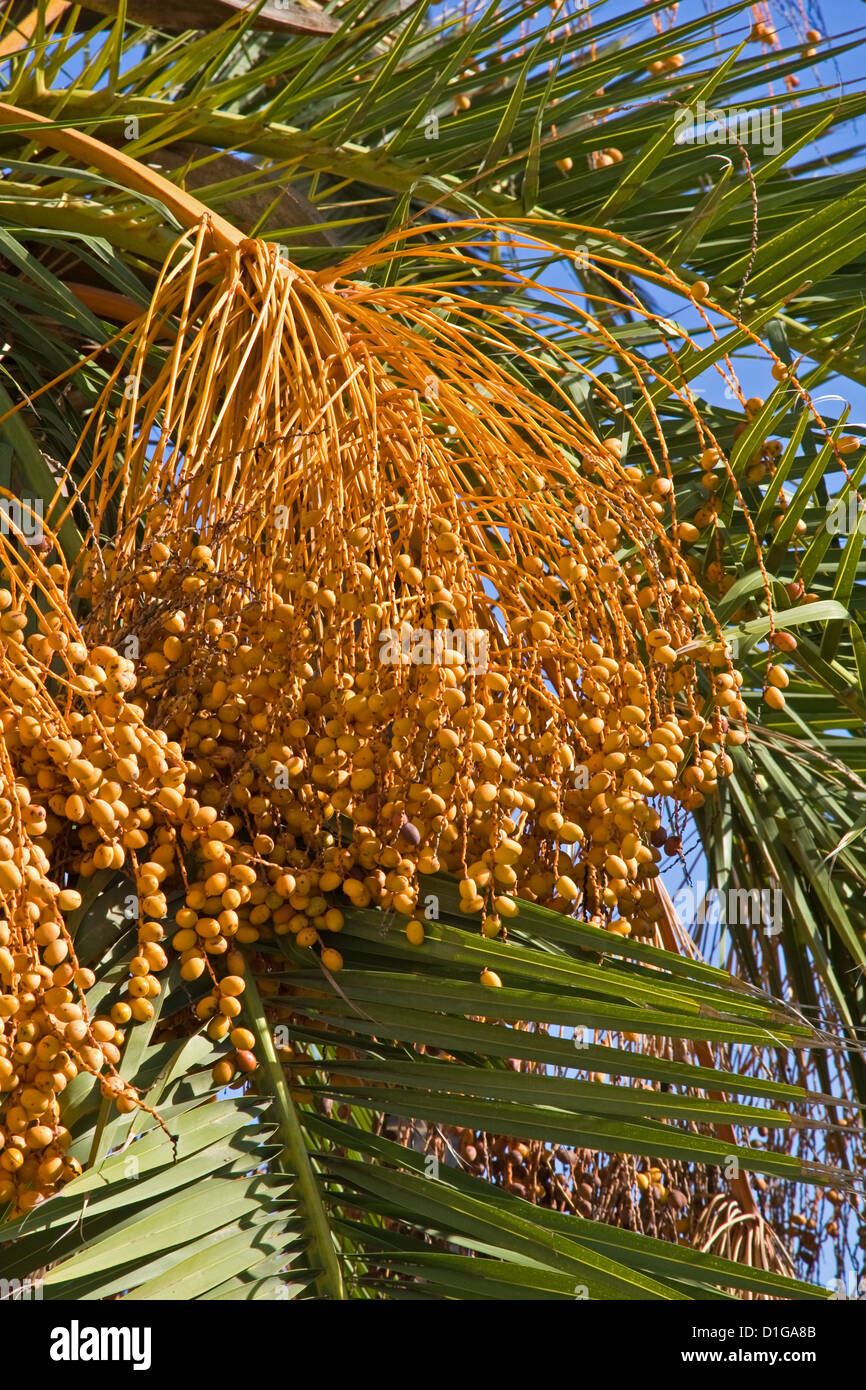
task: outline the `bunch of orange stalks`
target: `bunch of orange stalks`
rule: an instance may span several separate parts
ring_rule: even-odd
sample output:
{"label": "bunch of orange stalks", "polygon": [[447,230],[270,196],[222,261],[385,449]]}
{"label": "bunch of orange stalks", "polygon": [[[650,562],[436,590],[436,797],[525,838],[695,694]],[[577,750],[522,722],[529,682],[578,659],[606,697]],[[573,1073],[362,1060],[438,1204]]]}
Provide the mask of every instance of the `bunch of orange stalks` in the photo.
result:
{"label": "bunch of orange stalks", "polygon": [[[0,874],[8,947],[4,1132],[8,1196],[26,1206],[67,1177],[57,1097],[76,1066],[94,1070],[124,1109],[138,1102],[113,1071],[127,1024],[152,1017],[161,972],[175,953],[209,1035],[229,1045],[217,1081],[254,1068],[253,1034],[242,1023],[246,947],[281,934],[317,951],[330,972],[343,964],[334,943],[348,906],[394,911],[417,942],[420,877],[443,869],[458,877],[462,910],[487,936],[502,936],[522,897],[592,919],[622,934],[651,932],[660,852],[683,813],[700,806],[732,768],[724,744],[744,739],[739,684],[684,551],[692,536],[676,518],[662,430],[638,363],[609,341],[635,380],[640,409],[623,414],[643,463],[624,467],[619,440],[601,440],[561,391],[557,375],[578,366],[549,333],[554,313],[536,306],[519,316],[500,292],[514,278],[483,259],[489,228],[470,226],[459,244],[424,249],[443,264],[435,287],[379,289],[354,277],[416,252],[411,237],[318,278],[284,264],[267,245],[229,236],[203,217],[163,266],[147,316],[122,336],[117,365],[69,466],[83,477],[72,500],[50,499],[52,519],[80,508],[90,537],[80,563],[66,566],[50,531],[44,556],[3,541],[8,601],[0,623],[6,816]],[[98,870],[128,875],[139,905],[138,941],[125,984],[93,1020],[65,917]],[[703,447],[723,462],[683,387],[667,382],[690,406]],[[709,664],[708,699],[698,692],[697,659]],[[618,288],[622,261],[598,269]],[[665,268],[652,261],[641,269],[663,285]],[[587,331],[604,340],[605,328],[587,312]],[[500,368],[489,350],[511,354]]]}

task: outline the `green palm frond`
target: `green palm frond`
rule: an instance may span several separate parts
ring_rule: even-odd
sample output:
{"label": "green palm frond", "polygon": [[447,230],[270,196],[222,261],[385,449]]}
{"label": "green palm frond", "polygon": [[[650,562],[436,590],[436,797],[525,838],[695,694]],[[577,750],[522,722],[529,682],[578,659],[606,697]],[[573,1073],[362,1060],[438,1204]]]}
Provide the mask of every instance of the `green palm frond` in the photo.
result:
{"label": "green palm frond", "polygon": [[[303,953],[291,946],[263,976],[268,993],[247,993],[247,1017],[266,1046],[249,1088],[214,1094],[210,1070],[220,1054],[206,1036],[178,1037],[195,990],[173,969],[154,1019],[130,1033],[118,1073],[139,1088],[148,1109],[118,1116],[94,1079],[81,1074],[63,1094],[71,1155],[85,1168],[53,1201],[0,1228],[7,1278],[42,1278],[44,1299],[206,1299],[374,1296],[400,1297],[701,1299],[727,1296],[727,1289],[786,1298],[825,1298],[824,1290],[683,1246],[548,1210],[377,1134],[369,1122],[382,1111],[439,1126],[459,1124],[621,1153],[740,1167],[814,1185],[845,1180],[838,1170],[714,1138],[716,1125],[796,1126],[795,1108],[809,1106],[812,1125],[826,1099],[795,1086],[587,1043],[575,1049],[573,1028],[630,1029],[660,1037],[743,1041],[753,1048],[826,1046],[827,1041],[781,1004],[707,966],[584,926],[570,940],[557,915],[527,904],[516,924],[514,946],[484,941],[454,923],[456,889],[441,875],[428,883],[443,912],[421,948],[412,947],[380,911],[351,912],[343,932],[347,965],[335,990],[320,973],[293,967]],[[109,882],[85,910],[75,939],[81,958],[96,969],[95,1003],[106,1009],[124,975],[123,884]],[[576,1078],[599,1067],[630,1079],[668,1079],[669,1093]],[[477,985],[480,957],[508,973],[501,991]],[[349,1106],[349,1123],[323,1114],[322,1101]],[[515,1057],[534,1065],[531,1072],[514,1072],[506,1062]],[[291,1076],[304,1049],[304,1080]],[[512,1025],[526,1017],[536,1021],[531,1032]]]}

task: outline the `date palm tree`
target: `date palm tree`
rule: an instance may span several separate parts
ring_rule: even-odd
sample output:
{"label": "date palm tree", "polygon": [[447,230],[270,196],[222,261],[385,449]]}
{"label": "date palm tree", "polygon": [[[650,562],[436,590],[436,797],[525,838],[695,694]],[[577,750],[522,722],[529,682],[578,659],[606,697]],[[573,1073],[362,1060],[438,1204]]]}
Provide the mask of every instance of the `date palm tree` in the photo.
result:
{"label": "date palm tree", "polygon": [[[565,411],[638,483],[649,438],[663,450],[676,545],[712,603],[717,643],[733,644],[749,737],[731,747],[731,774],[661,836],[671,864],[741,902],[781,893],[779,920],[732,919],[720,943],[700,910],[680,915],[660,879],[646,935],[627,936],[525,897],[504,941],[469,929],[455,875],[439,865],[424,877],[431,910],[422,951],[371,904],[345,911],[339,975],[311,963],[288,935],[257,942],[243,1000],[259,1064],[244,1082],[213,1090],[220,1047],[189,1021],[196,991],[174,963],[150,1016],[127,1031],[116,1072],[145,1105],[123,1113],[87,1071],[63,1088],[61,1114],[80,1175],[26,1215],[10,1210],[0,1232],[8,1278],[42,1277],[47,1298],[604,1298],[823,1297],[817,1254],[825,1241],[843,1268],[858,1237],[850,1200],[864,1143],[852,1102],[866,1103],[860,1032],[863,1012],[866,651],[859,618],[862,530],[836,525],[830,499],[854,500],[864,466],[847,412],[825,422],[815,398],[840,377],[862,384],[860,283],[865,239],[856,127],[866,96],[836,93],[815,77],[856,42],[754,31],[742,2],[667,28],[663,4],[646,6],[647,27],[620,13],[517,1],[453,15],[418,0],[304,4],[40,3],[3,10],[4,103],[0,104],[1,486],[40,503],[84,604],[95,592],[82,553],[128,547],[160,491],[183,479],[189,506],[206,516],[228,474],[187,478],[194,400],[233,400],[214,333],[198,365],[181,378],[172,348],[225,295],[233,257],[271,242],[323,317],[305,368],[334,351],[324,315],[335,284],[388,373],[418,368],[416,390],[438,394],[459,357],[488,396],[535,402],[514,428],[529,459],[533,428],[553,447]],[[110,866],[75,882],[83,900],[70,919],[92,1011],[114,998],[135,948],[128,876]],[[232,420],[232,450],[249,458],[231,478],[232,527],[262,511],[257,406],[276,367],[263,357],[246,421]],[[726,133],[724,155],[702,136],[733,109],[782,119],[780,151]],[[446,402],[470,452],[459,486],[486,490],[480,428]],[[131,396],[152,401],[147,430],[129,431],[122,451],[101,444]],[[542,557],[552,543],[514,484],[507,520]],[[491,526],[483,543],[486,583],[519,583]],[[570,481],[561,506],[574,518],[583,493]],[[785,699],[773,698],[767,667],[783,671]],[[702,432],[728,467],[714,476]]]}

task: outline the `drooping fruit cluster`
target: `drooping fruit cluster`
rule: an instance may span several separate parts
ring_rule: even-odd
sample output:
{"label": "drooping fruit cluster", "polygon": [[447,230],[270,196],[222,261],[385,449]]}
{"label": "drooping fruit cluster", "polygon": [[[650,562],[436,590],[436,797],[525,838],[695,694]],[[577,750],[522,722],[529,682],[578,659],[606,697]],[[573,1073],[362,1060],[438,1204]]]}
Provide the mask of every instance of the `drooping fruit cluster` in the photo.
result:
{"label": "drooping fruit cluster", "polygon": [[[416,922],[420,876],[442,869],[458,877],[462,911],[489,936],[502,934],[521,897],[594,919],[621,933],[649,931],[657,908],[652,881],[682,813],[700,806],[732,768],[723,744],[742,740],[740,686],[683,551],[668,477],[647,446],[642,477],[620,464],[618,441],[600,441],[588,425],[472,350],[471,325],[474,260],[454,253],[453,322],[408,292],[373,290],[348,278],[337,289],[282,265],[262,243],[242,242],[230,258],[206,257],[206,226],[185,260],[166,272],[145,332],[132,338],[84,434],[93,459],[82,489],[92,538],[75,577],[54,554],[25,553],[3,539],[8,584],[0,626],[3,697],[0,882],[4,919],[5,1188],[20,1206],[36,1201],[67,1175],[56,1099],[77,1068],[95,1072],[123,1110],[138,1102],[114,1071],[126,1024],[149,1019],[172,951],[185,981],[210,985],[195,1007],[210,1036],[234,1049],[214,1073],[220,1085],[257,1064],[242,1015],[246,947],[276,935],[319,949],[327,971],[343,964],[332,942],[348,908],[379,907]],[[106,1016],[90,1019],[67,916],[102,871],[126,875],[138,909],[138,941],[124,988]],[[144,367],[163,363],[146,386]]]}
{"label": "drooping fruit cluster", "polygon": [[[479,602],[458,530],[439,518],[423,536],[423,518],[394,556],[372,553],[369,527],[349,529],[338,567],[324,558],[341,530],[338,517],[317,545],[323,561],[303,571],[275,562],[269,598],[249,601],[241,583],[243,555],[223,555],[189,535],[144,544],[132,565],[109,559],[104,580],[92,572],[89,591],[111,606],[113,628],[140,650],[140,697],[186,763],[184,789],[163,794],[179,817],[189,879],[174,944],[185,953],[200,950],[202,937],[223,953],[232,934],[249,944],[265,923],[307,945],[343,924],[333,893],[360,907],[375,904],[412,916],[418,900],[417,874],[444,869],[459,876],[464,910],[479,914],[488,932],[516,910],[514,894],[593,913],[635,913],[660,855],[661,815],[650,801],[661,796],[695,808],[729,768],[712,722],[699,713],[691,696],[695,668],[676,659],[675,648],[694,635],[678,603],[666,604],[668,628],[645,625],[644,613],[657,596],[635,576],[617,576],[631,591],[634,623],[645,631],[645,659],[624,620],[617,633],[557,631],[557,608],[574,614],[589,572],[584,560],[564,556],[558,571],[521,580],[523,614],[512,618],[514,601]],[[461,628],[487,637],[487,662],[476,669],[451,642]],[[716,707],[742,717],[734,674],[720,669],[714,675]],[[415,665],[417,648],[434,650],[440,636],[447,662]],[[157,888],[152,860],[139,884],[151,913]],[[202,582],[194,594],[183,588],[190,571]],[[400,629],[413,633],[411,648],[400,650]],[[86,857],[74,867],[86,874],[96,866]],[[689,690],[680,713],[673,698]]]}
{"label": "drooping fruit cluster", "polygon": [[[117,1004],[109,1016],[89,1017],[84,995],[96,979],[92,970],[79,967],[68,919],[82,907],[82,891],[67,885],[85,858],[90,872],[128,867],[138,873],[135,850],[154,838],[153,861],[139,867],[150,891],[141,911],[158,917],[164,902],[157,883],[167,872],[163,797],[184,775],[183,762],[164,736],[145,727],[141,707],[127,701],[125,694],[136,682],[129,665],[107,648],[88,649],[72,621],[63,594],[65,567],[32,562],[30,589],[0,590],[0,681],[3,691],[0,750],[0,964],[2,1036],[0,1040],[0,1090],[4,1095],[0,1145],[0,1198],[26,1210],[79,1169],[64,1153],[70,1138],[59,1117],[59,1096],[82,1070],[100,1078],[101,1090],[125,1112],[134,1108],[138,1099],[116,1074],[125,1023],[153,1016],[151,998],[160,988],[152,972],[167,964],[158,924],[142,920],[130,987],[131,1005]],[[7,573],[21,572],[5,540]],[[40,610],[33,594],[49,601]]]}

